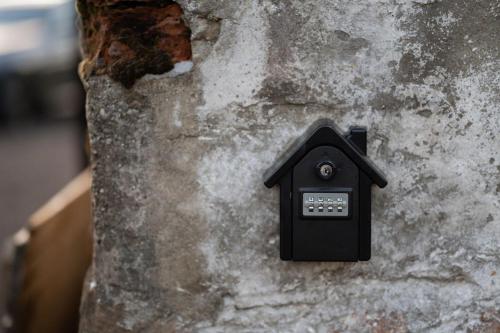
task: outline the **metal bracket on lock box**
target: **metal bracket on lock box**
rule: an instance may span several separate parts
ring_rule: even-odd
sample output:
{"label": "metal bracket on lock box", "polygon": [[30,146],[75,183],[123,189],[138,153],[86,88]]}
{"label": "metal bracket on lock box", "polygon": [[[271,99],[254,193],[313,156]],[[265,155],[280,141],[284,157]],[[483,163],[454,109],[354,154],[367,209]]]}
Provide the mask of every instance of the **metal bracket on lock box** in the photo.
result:
{"label": "metal bracket on lock box", "polygon": [[276,162],[264,175],[264,184],[269,188],[280,184],[280,257],[284,260],[309,261],[348,261],[369,260],[371,255],[371,187],[373,183],[382,188],[388,185],[384,175],[366,156],[367,130],[363,127],[351,127],[347,133],[342,133],[331,120],[322,119],[312,124],[309,128]]}

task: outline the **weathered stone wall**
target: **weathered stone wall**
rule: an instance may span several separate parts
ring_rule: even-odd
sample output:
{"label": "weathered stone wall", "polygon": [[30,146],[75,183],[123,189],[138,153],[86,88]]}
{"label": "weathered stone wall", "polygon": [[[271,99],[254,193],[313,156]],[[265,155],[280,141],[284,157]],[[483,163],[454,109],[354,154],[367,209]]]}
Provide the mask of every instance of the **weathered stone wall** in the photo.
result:
{"label": "weathered stone wall", "polygon": [[[187,56],[176,61],[170,50],[169,70],[180,60],[184,65],[180,70],[159,75],[155,69],[133,72],[135,84],[126,81],[128,88],[104,75],[108,71],[88,72],[88,119],[91,138],[94,179],[95,253],[93,269],[89,274],[82,313],[81,332],[315,332],[360,331],[498,332],[500,328],[500,59],[500,2],[493,0],[386,0],[342,1],[338,0],[238,1],[183,0],[177,2],[184,11],[184,21],[167,19],[167,25],[184,23],[191,29],[192,69]],[[344,129],[355,124],[369,127],[368,155],[386,172],[390,185],[373,191],[372,260],[358,263],[304,263],[279,261],[279,216],[278,189],[265,189],[261,175],[280,153],[317,118],[329,117]],[[116,10],[130,6],[129,15],[147,4],[149,10],[169,1],[115,1],[102,2]],[[136,40],[132,27],[119,38],[126,51],[129,39]],[[110,67],[115,60],[95,58],[95,63]],[[148,23],[158,27],[162,20]]]}

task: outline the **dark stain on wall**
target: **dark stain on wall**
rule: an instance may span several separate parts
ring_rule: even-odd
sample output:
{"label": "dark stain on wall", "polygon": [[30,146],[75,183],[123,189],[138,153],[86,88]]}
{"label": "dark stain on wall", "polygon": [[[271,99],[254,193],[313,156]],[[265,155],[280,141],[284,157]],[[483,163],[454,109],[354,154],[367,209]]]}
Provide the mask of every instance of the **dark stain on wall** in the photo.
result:
{"label": "dark stain on wall", "polygon": [[[500,6],[493,1],[487,0],[470,1],[465,0],[434,2],[421,6],[420,11],[415,15],[414,20],[402,24],[402,28],[413,32],[401,41],[405,44],[420,45],[422,54],[418,56],[410,51],[404,53],[399,63],[399,68],[396,75],[399,81],[405,83],[409,82],[422,83],[425,78],[443,70],[447,76],[454,76],[466,70],[476,70],[488,62],[500,56]],[[443,20],[447,20],[449,24],[443,25]]]}

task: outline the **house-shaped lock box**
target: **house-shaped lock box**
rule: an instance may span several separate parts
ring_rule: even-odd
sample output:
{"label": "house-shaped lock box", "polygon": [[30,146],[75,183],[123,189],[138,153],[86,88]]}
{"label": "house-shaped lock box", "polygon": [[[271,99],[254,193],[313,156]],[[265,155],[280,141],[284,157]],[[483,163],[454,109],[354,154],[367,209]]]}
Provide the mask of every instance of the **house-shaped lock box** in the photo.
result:
{"label": "house-shaped lock box", "polygon": [[264,183],[269,189],[278,183],[280,187],[280,255],[282,260],[309,261],[365,261],[370,259],[371,253],[371,187],[373,183],[382,188],[387,185],[387,180],[381,171],[366,157],[367,132],[365,127],[351,127],[347,133],[342,133],[331,120],[321,119],[310,126],[308,130],[292,144],[289,148],[264,175]]}

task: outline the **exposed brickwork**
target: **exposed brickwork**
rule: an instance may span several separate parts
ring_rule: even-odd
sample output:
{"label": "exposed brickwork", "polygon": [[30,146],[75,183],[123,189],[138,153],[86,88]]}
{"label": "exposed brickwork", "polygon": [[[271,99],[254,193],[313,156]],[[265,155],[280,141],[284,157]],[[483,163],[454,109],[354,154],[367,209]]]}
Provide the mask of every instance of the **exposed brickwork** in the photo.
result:
{"label": "exposed brickwork", "polygon": [[129,89],[137,79],[147,74],[162,74],[172,69],[175,63],[191,59],[191,53],[190,30],[186,25],[182,17],[183,12],[181,7],[173,1],[158,0],[154,1],[127,1],[113,0],[107,1],[85,0],[79,0],[77,6],[81,16],[82,48],[84,59],[81,64],[80,71],[83,78],[93,75],[101,75],[106,74],[115,80],[120,82]]}

